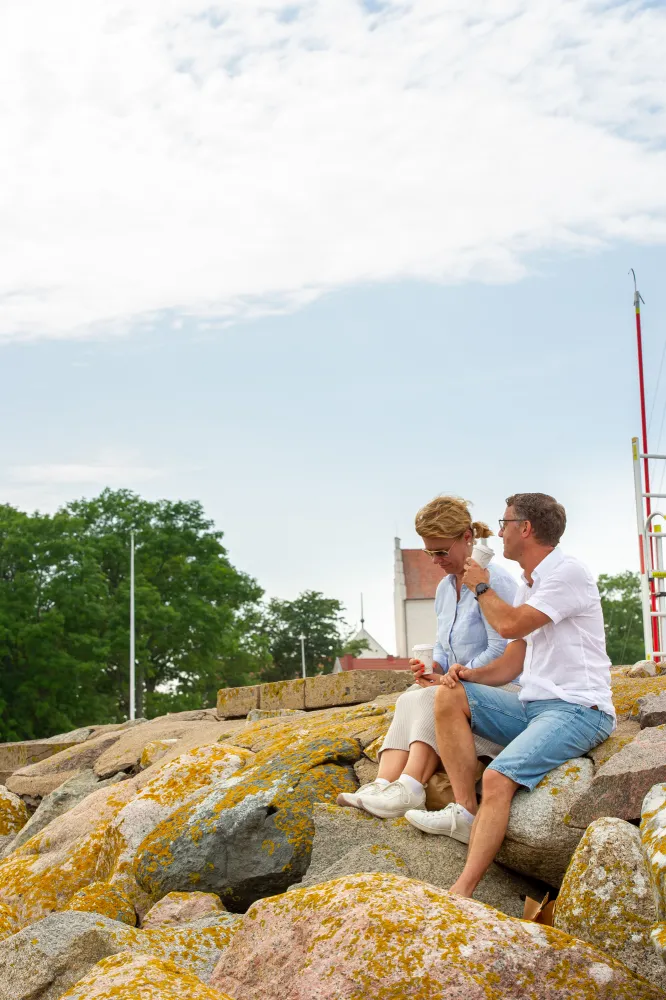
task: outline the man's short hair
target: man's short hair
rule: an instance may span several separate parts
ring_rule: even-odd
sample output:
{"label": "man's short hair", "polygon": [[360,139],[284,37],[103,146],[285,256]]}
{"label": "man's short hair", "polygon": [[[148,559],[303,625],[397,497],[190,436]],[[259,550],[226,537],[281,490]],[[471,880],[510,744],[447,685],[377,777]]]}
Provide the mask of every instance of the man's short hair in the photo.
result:
{"label": "man's short hair", "polygon": [[506,498],[506,505],[513,507],[517,517],[531,523],[534,535],[537,541],[554,547],[558,544],[566,528],[566,513],[564,507],[551,496],[541,493],[519,493]]}

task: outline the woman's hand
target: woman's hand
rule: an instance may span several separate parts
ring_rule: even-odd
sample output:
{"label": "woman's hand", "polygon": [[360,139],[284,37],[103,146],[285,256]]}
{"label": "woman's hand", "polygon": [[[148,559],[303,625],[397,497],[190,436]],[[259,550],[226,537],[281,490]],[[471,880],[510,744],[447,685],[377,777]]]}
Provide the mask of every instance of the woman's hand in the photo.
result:
{"label": "woman's hand", "polygon": [[[423,688],[427,688],[441,684],[443,680],[442,673],[434,673],[424,674],[425,666],[423,662],[417,659],[410,659],[409,664],[413,674],[414,682]],[[441,668],[438,663],[433,663],[433,667],[437,667]]]}
{"label": "woman's hand", "polygon": [[447,674],[444,675],[441,680],[443,684],[452,688],[461,681],[472,680],[471,676],[473,671],[457,663],[451,665]]}

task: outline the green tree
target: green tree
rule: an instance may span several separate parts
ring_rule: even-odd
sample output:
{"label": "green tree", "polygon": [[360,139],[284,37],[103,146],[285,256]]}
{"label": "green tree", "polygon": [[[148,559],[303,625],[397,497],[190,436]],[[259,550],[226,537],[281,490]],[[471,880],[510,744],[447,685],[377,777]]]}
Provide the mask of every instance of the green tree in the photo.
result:
{"label": "green tree", "polygon": [[131,530],[135,532],[135,584],[137,684],[137,714],[141,714],[144,689],[147,713],[214,704],[218,688],[246,683],[268,660],[266,644],[258,632],[257,603],[264,593],[254,580],[231,565],[221,541],[222,535],[204,515],[201,504],[195,501],[148,501],[127,490],[105,490],[98,498],[70,503],[66,509],[83,525],[107,584],[108,602],[106,630],[110,647],[106,670],[119,697],[120,708],[126,710],[126,681],[128,669],[129,548]]}
{"label": "green tree", "polygon": [[254,580],[232,567],[220,538],[197,502],[146,501],[129,491],[105,491],[96,499],[75,501],[53,516],[29,515],[8,506],[0,507],[0,741],[42,737],[89,723],[123,720],[128,712],[129,531],[136,531],[137,715],[213,704],[218,687],[250,682],[269,661],[268,641],[261,628],[260,602],[262,591]]}
{"label": "green tree", "polygon": [[66,514],[50,517],[23,513],[4,505],[0,509],[0,739],[7,741],[45,736],[91,721],[115,718],[115,700],[100,676],[108,648],[104,638],[105,581],[98,565]]}
{"label": "green tree", "polygon": [[615,666],[635,662],[645,657],[639,578],[637,573],[626,571],[620,574],[612,575],[601,574],[598,579],[598,585],[604,618],[606,637],[606,646],[609,657]]}
{"label": "green tree", "polygon": [[262,671],[262,679],[266,681],[289,679],[302,676],[302,668],[300,635],[305,635],[305,657],[307,674],[311,676],[320,671],[331,673],[337,657],[349,652],[355,655],[368,646],[365,641],[352,641],[343,614],[343,606],[339,600],[324,597],[322,593],[314,591],[305,591],[293,601],[272,599],[268,602],[261,631],[267,640],[272,663]]}

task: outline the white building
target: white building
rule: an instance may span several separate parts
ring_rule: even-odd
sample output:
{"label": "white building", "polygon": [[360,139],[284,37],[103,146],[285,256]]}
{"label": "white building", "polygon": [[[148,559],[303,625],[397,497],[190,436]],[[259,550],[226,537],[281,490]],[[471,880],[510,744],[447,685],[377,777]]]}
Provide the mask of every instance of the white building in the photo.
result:
{"label": "white building", "polygon": [[434,643],[436,639],[436,617],[434,609],[434,599],[437,586],[445,574],[422,549],[400,549],[400,538],[395,538],[394,555],[395,560],[394,581],[394,598],[396,647],[398,657],[410,656],[412,647],[416,644]]}
{"label": "white building", "polygon": [[358,654],[357,658],[363,658],[367,659],[374,658],[386,658],[389,654],[367,631],[362,623],[362,626],[352,638],[352,641],[357,640],[365,640],[367,647]]}

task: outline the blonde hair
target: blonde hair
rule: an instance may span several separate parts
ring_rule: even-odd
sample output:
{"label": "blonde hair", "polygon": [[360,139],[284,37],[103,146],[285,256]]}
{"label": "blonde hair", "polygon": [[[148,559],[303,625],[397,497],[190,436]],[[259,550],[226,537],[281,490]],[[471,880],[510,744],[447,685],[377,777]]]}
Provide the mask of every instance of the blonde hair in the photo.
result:
{"label": "blonde hair", "polygon": [[463,535],[465,531],[472,530],[474,538],[486,538],[494,534],[484,522],[472,521],[468,506],[470,502],[456,496],[440,495],[432,500],[418,511],[415,520],[415,527],[418,534],[422,537],[434,537],[457,538]]}

